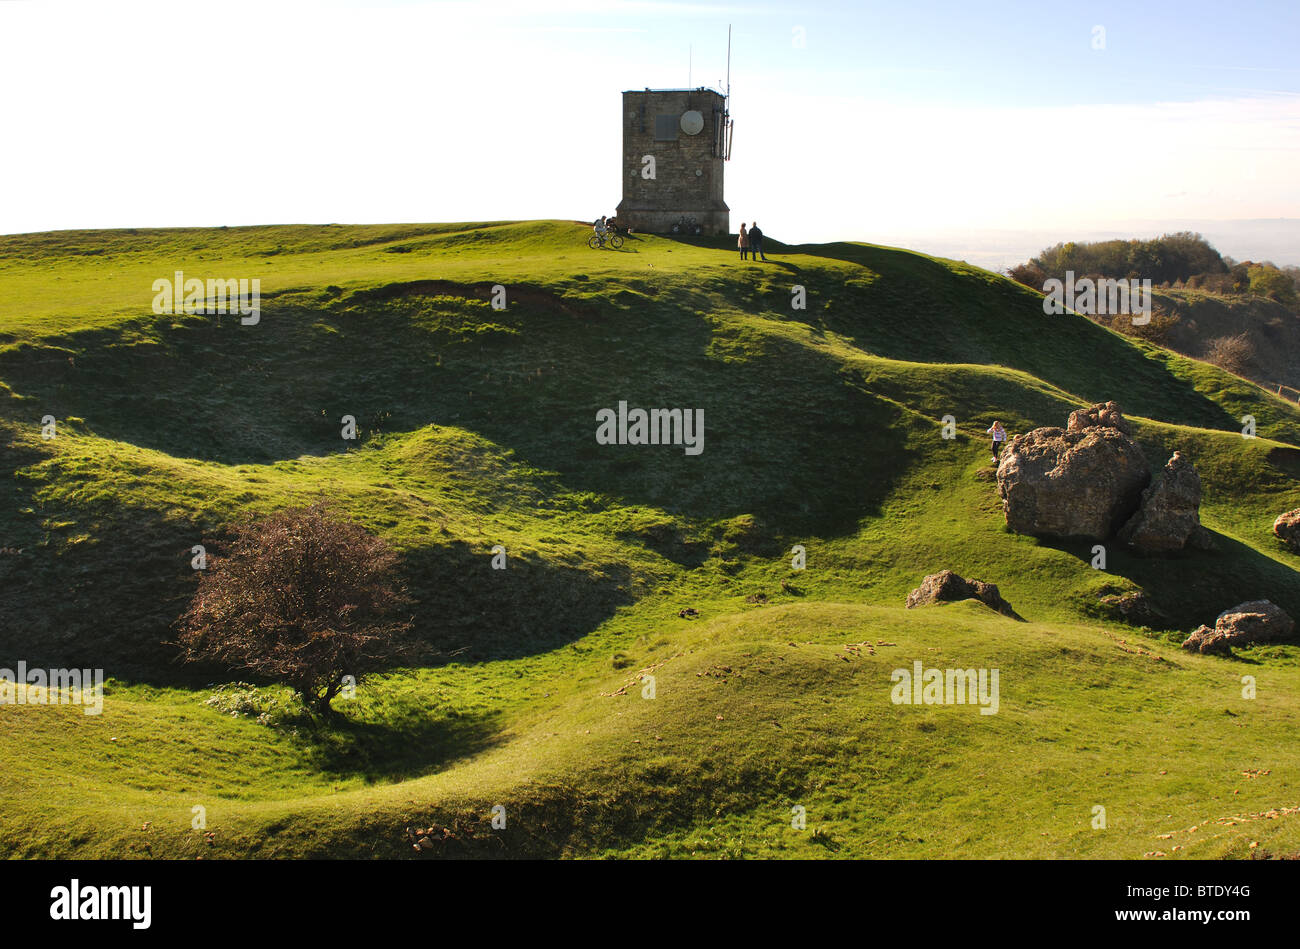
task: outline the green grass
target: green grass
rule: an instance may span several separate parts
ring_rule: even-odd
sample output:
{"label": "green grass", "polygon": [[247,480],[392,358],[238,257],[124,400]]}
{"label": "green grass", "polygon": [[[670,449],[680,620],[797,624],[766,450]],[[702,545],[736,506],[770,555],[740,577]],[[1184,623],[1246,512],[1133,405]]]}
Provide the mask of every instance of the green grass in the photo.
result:
{"label": "green grass", "polygon": [[[23,552],[0,556],[0,665],[101,666],[112,679],[101,717],[63,706],[0,706],[0,852],[18,856],[415,856],[404,828],[452,827],[430,856],[1140,857],[1149,852],[1213,857],[1300,850],[1296,816],[1227,821],[1300,805],[1296,755],[1284,731],[1300,705],[1300,647],[1258,647],[1229,660],[1181,654],[1180,636],[1238,601],[1267,596],[1300,618],[1300,561],[1268,533],[1275,515],[1300,503],[1300,413],[1237,377],[1069,316],[1043,316],[1040,295],[967,265],[865,244],[778,246],[768,267],[741,265],[723,242],[642,238],[616,253],[587,250],[581,225],[529,223],[76,232],[0,237],[0,547]],[[189,552],[239,515],[304,502],[321,493],[400,549],[426,654],[419,664],[364,683],[333,729],[315,726],[271,683],[252,688],[244,715],[207,703],[229,672],[178,666],[168,640],[194,585]],[[1062,423],[1071,409],[1104,398],[1121,402],[1156,469],[1177,447],[1197,463],[1218,552],[1148,560],[1111,548],[1105,573],[1090,568],[1091,546],[1040,542],[1005,530],[982,435],[995,417],[1013,432]],[[595,444],[595,411],[618,403],[705,409],[705,451]],[[178,270],[197,277],[261,277],[262,320],[151,313],[152,281]],[[1001,670],[1001,711],[892,705],[890,671],[924,665]],[[945,568],[997,583],[1026,624],[970,603],[907,612],[901,602],[923,575]],[[1170,618],[1170,630],[1132,630],[1098,616],[1099,595],[1143,588]],[[653,667],[657,697],[644,700],[637,674]],[[361,438],[340,439],[342,415],[356,417]],[[206,808],[208,838],[190,826],[195,805]],[[508,570],[489,568],[494,545],[506,546]],[[58,418],[58,438],[40,439],[42,416]],[[807,548],[807,570],[790,569],[793,545]],[[1242,415],[1256,416],[1259,439],[1241,437]],[[1242,699],[1242,675],[1257,677],[1258,698]],[[793,285],[807,288],[807,309],[790,308]],[[792,806],[807,808],[807,830],[791,828]],[[495,804],[507,809],[504,831],[488,824]],[[1096,805],[1107,808],[1106,830],[1090,827]],[[490,305],[495,284],[507,288],[506,309]],[[950,413],[959,437],[939,437]]]}

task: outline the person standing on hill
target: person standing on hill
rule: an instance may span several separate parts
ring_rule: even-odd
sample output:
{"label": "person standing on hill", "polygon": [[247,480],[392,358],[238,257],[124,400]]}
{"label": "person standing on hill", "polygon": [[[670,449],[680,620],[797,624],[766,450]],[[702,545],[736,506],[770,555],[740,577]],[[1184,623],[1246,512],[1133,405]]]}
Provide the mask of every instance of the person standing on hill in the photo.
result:
{"label": "person standing on hill", "polygon": [[742,260],[748,259],[748,254],[750,243],[748,234],[745,223],[742,222],[739,229],[738,240],[738,246]]}
{"label": "person standing on hill", "polygon": [[766,262],[766,257],[762,247],[763,233],[755,220],[748,233],[751,250],[751,258],[757,261],[762,254],[762,260]]}
{"label": "person standing on hill", "polygon": [[999,420],[995,420],[992,426],[988,429],[986,433],[992,436],[991,450],[993,463],[998,464],[1000,449],[1006,439],[1007,433]]}

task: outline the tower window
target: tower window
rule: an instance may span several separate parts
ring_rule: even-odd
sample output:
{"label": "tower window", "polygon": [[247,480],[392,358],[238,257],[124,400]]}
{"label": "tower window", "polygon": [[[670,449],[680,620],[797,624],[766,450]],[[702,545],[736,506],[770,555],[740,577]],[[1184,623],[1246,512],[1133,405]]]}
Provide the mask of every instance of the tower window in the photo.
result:
{"label": "tower window", "polygon": [[655,141],[676,141],[678,137],[679,116],[670,114],[661,114],[655,116]]}

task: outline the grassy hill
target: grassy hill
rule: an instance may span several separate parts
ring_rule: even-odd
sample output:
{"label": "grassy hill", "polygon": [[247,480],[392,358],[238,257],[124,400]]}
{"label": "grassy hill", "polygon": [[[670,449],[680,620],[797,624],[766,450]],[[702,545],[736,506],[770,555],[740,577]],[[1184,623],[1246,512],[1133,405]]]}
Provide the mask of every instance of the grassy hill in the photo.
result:
{"label": "grassy hill", "polygon": [[1165,331],[1161,344],[1182,353],[1213,362],[1216,341],[1226,338],[1240,338],[1243,344],[1235,364],[1225,367],[1270,388],[1280,385],[1294,389],[1300,386],[1300,311],[1259,295],[1225,294],[1192,289],[1165,289],[1155,293],[1155,302],[1173,319]]}
{"label": "grassy hill", "polygon": [[[1300,709],[1300,646],[1257,647],[1231,660],[1184,655],[1176,646],[1186,631],[1239,601],[1267,596],[1300,618],[1300,561],[1269,534],[1274,516],[1300,504],[1300,412],[1238,377],[1071,316],[1043,316],[1040,295],[974,266],[863,244],[780,246],[767,265],[742,264],[725,241],[639,238],[619,252],[588,250],[580,224],[522,223],[71,232],[0,237],[0,548],[0,609],[0,666],[99,666],[112,678],[100,717],[69,706],[0,706],[0,853],[22,856],[415,856],[406,828],[450,828],[427,856],[1187,856],[1239,856],[1300,851],[1300,756],[1288,734]],[[177,665],[171,626],[194,590],[191,546],[217,543],[235,516],[307,502],[321,493],[401,550],[425,659],[362,685],[336,729],[315,728],[274,684],[231,685],[229,674]],[[1073,407],[1119,400],[1156,468],[1178,447],[1196,463],[1204,483],[1203,521],[1217,536],[1219,552],[1148,560],[1110,549],[1106,572],[1092,570],[1090,545],[1048,544],[1005,530],[982,433],[998,417],[1012,433],[1063,421]],[[1000,711],[892,704],[890,672],[918,660],[931,667],[1000,669]],[[704,409],[705,450],[596,444],[596,411],[618,404]],[[178,271],[201,278],[260,277],[262,319],[152,313],[152,282]],[[999,584],[1025,624],[971,603],[905,611],[906,591],[942,567]],[[1143,588],[1170,618],[1169,630],[1132,630],[1099,615],[1098,596]],[[341,416],[356,417],[359,440],[340,438]],[[193,807],[205,807],[209,837],[191,827]],[[508,570],[489,567],[496,544],[507,548]],[[44,415],[58,419],[57,439],[39,437]],[[1258,439],[1240,436],[1244,414],[1257,418]],[[794,545],[807,549],[807,570],[790,568]],[[956,417],[959,437],[941,438],[943,416]],[[1242,698],[1242,675],[1257,678],[1257,698]],[[506,829],[490,828],[493,805],[505,807]],[[642,698],[642,673],[655,676],[655,698]],[[806,808],[806,830],[790,826],[794,806]],[[791,307],[793,287],[806,288],[806,309]]]}

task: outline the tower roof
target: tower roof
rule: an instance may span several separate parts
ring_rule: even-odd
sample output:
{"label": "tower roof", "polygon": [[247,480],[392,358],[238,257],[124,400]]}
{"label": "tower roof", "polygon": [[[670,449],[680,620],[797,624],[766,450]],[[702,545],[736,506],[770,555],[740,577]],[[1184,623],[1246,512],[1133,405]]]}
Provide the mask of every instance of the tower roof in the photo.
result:
{"label": "tower roof", "polygon": [[655,93],[710,93],[725,98],[725,93],[706,86],[692,88],[661,88],[653,89],[649,87],[642,89],[624,90],[622,94]]}

